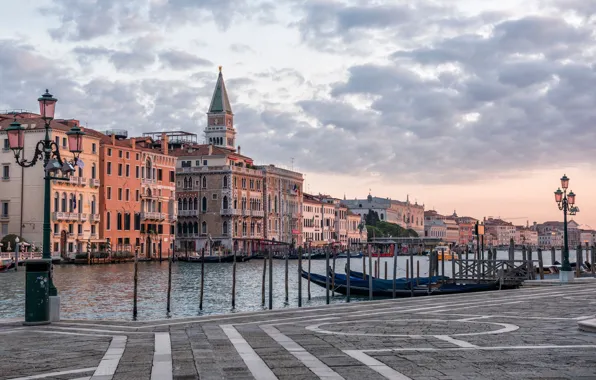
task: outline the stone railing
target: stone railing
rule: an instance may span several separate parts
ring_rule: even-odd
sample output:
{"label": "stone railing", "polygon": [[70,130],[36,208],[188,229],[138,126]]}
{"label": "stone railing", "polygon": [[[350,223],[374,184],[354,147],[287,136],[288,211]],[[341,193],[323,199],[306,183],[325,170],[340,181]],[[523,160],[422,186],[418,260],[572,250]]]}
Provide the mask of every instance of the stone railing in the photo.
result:
{"label": "stone railing", "polygon": [[101,221],[100,220],[100,214],[89,214],[89,221],[93,223]]}
{"label": "stone railing", "polygon": [[198,216],[199,214],[199,210],[178,210],[178,216]]}
{"label": "stone railing", "polygon": [[220,211],[220,214],[223,215],[241,215],[242,213],[242,211],[237,209],[228,208],[226,209],[222,208]]}
{"label": "stone railing", "polygon": [[100,180],[98,179],[90,179],[89,181],[89,185],[93,187],[99,187],[100,185]]}
{"label": "stone railing", "polygon": [[264,217],[264,211],[260,210],[251,210],[251,216],[256,217]]}

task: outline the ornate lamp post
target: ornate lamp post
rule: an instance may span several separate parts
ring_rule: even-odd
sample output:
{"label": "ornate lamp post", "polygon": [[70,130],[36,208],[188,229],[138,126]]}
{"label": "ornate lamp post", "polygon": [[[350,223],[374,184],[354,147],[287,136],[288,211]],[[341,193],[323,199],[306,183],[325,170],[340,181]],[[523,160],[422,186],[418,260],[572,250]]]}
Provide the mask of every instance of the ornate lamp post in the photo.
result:
{"label": "ornate lamp post", "polygon": [[564,247],[562,255],[562,259],[563,261],[560,273],[560,278],[561,282],[567,282],[573,278],[573,272],[570,265],[569,260],[568,232],[567,215],[575,215],[580,210],[575,204],[575,198],[576,194],[571,191],[567,193],[569,183],[569,179],[565,174],[561,179],[561,188],[554,192],[556,201],[559,209],[563,211],[564,219]]}
{"label": "ornate lamp post", "polygon": [[[45,174],[44,179],[44,200],[43,247],[42,260],[47,262],[47,271],[49,279],[48,293],[44,296],[49,299],[50,310],[55,310],[55,314],[59,316],[59,300],[57,291],[52,280],[50,235],[51,231],[50,224],[50,188],[51,180],[67,181],[70,174],[74,173],[79,156],[82,151],[83,138],[85,134],[79,127],[75,126],[67,133],[69,146],[69,150],[74,154],[74,161],[70,162],[62,159],[60,153],[58,145],[50,139],[50,123],[54,118],[56,99],[47,91],[38,99],[41,117],[45,123],[45,137],[37,143],[32,159],[28,160],[20,156],[24,146],[24,129],[15,119],[7,129],[7,133],[10,147],[13,152],[18,165],[25,168],[34,166],[39,160],[43,160]],[[38,303],[27,301],[30,292],[26,292],[26,310],[25,323],[34,324],[50,323],[45,313],[40,310],[43,306],[33,306]],[[45,266],[38,266],[39,269]],[[59,172],[63,174],[58,176]]]}

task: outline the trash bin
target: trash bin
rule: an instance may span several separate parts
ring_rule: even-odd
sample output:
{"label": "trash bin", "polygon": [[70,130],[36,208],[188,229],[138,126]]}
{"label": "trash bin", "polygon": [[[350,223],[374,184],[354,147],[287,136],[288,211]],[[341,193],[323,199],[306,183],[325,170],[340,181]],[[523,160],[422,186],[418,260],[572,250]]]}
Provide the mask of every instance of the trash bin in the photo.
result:
{"label": "trash bin", "polygon": [[26,282],[25,325],[33,325],[46,324],[50,323],[49,283],[49,273],[51,264],[51,260],[28,260],[26,263]]}

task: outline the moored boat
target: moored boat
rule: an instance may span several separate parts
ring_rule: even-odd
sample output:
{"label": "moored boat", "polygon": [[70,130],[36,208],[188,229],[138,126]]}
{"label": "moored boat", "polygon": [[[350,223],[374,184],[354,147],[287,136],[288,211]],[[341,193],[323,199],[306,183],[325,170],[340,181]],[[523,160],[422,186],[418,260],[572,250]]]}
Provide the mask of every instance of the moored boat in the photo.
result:
{"label": "moored boat", "polygon": [[10,270],[15,268],[15,262],[11,259],[0,259],[0,272],[6,272]]}

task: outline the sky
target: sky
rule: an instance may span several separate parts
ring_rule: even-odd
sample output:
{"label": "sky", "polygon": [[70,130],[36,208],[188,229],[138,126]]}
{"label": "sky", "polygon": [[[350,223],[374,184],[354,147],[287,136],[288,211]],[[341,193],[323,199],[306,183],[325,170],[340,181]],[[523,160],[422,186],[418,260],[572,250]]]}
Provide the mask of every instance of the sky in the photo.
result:
{"label": "sky", "polygon": [[361,199],[368,195],[415,201],[445,214],[506,218],[517,224],[563,219],[552,196],[563,173],[570,177],[580,211],[574,220],[596,228],[596,199],[588,194],[596,185],[594,158],[596,151],[596,2],[581,0],[501,0],[497,2],[468,0],[357,0],[351,1],[301,0],[0,0],[4,16],[0,36],[0,109],[37,109],[36,99],[47,87],[58,100],[56,117],[79,119],[82,125],[102,131],[114,128],[129,130],[129,136],[151,131],[184,130],[203,135],[206,113],[221,64],[235,117],[238,145],[259,164],[271,163],[305,173],[305,191]]}

